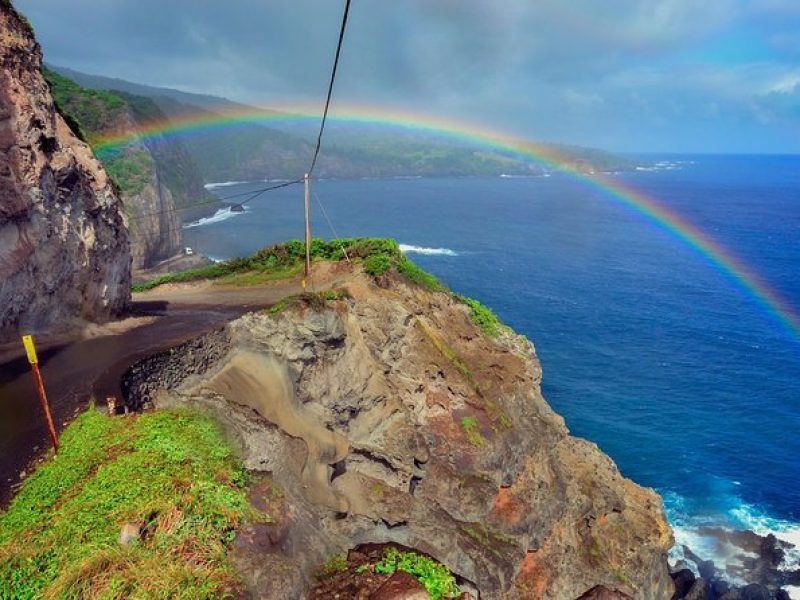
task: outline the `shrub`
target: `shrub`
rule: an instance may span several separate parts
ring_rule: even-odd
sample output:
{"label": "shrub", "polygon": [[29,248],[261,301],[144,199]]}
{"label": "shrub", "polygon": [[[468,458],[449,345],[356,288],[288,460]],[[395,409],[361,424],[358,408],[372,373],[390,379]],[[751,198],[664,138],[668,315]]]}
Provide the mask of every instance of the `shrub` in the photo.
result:
{"label": "shrub", "polygon": [[398,570],[404,571],[415,577],[426,589],[431,599],[438,600],[457,596],[461,593],[454,577],[448,568],[426,556],[421,555],[414,552],[401,552],[397,548],[391,547],[385,550],[383,559],[375,565],[375,571],[379,573],[390,574]]}
{"label": "shrub", "polygon": [[378,277],[386,273],[390,269],[392,262],[389,256],[382,254],[368,256],[364,261],[364,269],[366,273],[374,277]]}

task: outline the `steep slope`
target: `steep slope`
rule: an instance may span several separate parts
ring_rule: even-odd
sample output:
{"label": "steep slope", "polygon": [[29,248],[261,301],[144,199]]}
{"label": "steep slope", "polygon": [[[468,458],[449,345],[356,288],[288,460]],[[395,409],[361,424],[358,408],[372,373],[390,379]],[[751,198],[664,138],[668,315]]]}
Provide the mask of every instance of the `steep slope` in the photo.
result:
{"label": "steep slope", "polygon": [[[89,87],[105,90],[122,90],[149,97],[172,119],[190,122],[209,119],[224,124],[194,136],[188,147],[208,182],[215,181],[299,177],[307,167],[317,135],[318,123],[316,119],[295,118],[291,114],[239,104],[223,98],[137,84],[118,79],[84,74],[61,67],[52,67]],[[318,175],[325,177],[353,177],[420,176],[535,175],[543,172],[541,165],[514,154],[415,129],[338,122],[332,118],[327,128],[325,149],[317,166]],[[563,157],[568,168],[587,172],[631,170],[639,163],[603,150],[554,144],[537,144],[536,148],[555,152]]]}
{"label": "steep slope", "polygon": [[435,286],[413,284],[392,269],[375,280],[347,264],[318,263],[318,276],[343,280],[342,290],[297,298],[266,312],[249,314],[219,331],[132,366],[124,382],[131,407],[153,401],[157,407],[181,406],[210,412],[222,423],[239,446],[247,468],[270,473],[279,490],[258,501],[269,503],[275,522],[246,526],[234,542],[233,556],[254,598],[295,599],[307,597],[317,568],[330,557],[367,544],[397,543],[432,556],[457,574],[462,589],[480,591],[482,599],[575,599],[598,584],[636,598],[667,599],[673,594],[665,557],[672,540],[657,494],[624,479],[611,461],[595,445],[570,436],[562,420],[540,396],[541,366],[529,341],[500,327],[492,339],[471,320],[469,305]]}
{"label": "steep slope", "polygon": [[[150,99],[125,93],[90,90],[55,72],[44,69],[59,111],[67,118],[72,127],[92,145],[121,192],[130,224],[134,268],[146,268],[179,252],[181,247],[181,222],[213,210],[213,198],[202,186],[203,179],[182,141],[155,135],[142,136],[141,131],[147,124],[164,120],[165,116]],[[124,141],[109,147],[102,143],[110,136]]]}
{"label": "steep slope", "polygon": [[14,335],[18,329],[32,330],[65,323],[77,317],[94,320],[104,319],[124,309],[130,299],[130,259],[127,228],[117,196],[102,165],[94,157],[89,146],[77,138],[56,111],[48,87],[41,74],[41,51],[28,24],[15,11],[6,0],[0,3],[0,195],[0,338]]}

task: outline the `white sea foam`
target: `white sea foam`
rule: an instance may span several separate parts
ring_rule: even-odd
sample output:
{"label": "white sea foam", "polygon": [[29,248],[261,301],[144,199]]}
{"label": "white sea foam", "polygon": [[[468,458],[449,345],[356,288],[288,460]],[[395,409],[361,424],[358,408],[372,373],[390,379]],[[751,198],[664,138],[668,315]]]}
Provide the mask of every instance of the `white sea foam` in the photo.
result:
{"label": "white sea foam", "polygon": [[[749,530],[761,536],[772,534],[778,539],[795,546],[785,552],[784,560],[780,568],[784,570],[793,571],[800,568],[800,524],[772,517],[756,507],[743,502],[734,496],[726,497],[725,506],[730,507],[717,515],[694,515],[688,510],[686,500],[675,493],[667,492],[663,494],[666,513],[674,531],[675,543],[669,554],[670,563],[674,565],[681,560],[697,574],[696,565],[684,555],[683,546],[687,547],[703,560],[713,560],[718,568],[739,562],[743,553],[741,549],[735,548],[712,535],[704,535],[699,531],[703,527],[721,527],[727,529]],[[800,600],[800,587],[784,587],[793,600]],[[741,585],[748,582],[738,581],[731,578],[731,583]]]}
{"label": "white sea foam", "polygon": [[208,190],[217,188],[222,187],[226,187],[248,183],[248,181],[226,181],[224,182],[220,182],[210,183],[204,184],[204,188]]}
{"label": "white sea foam", "polygon": [[205,217],[195,221],[183,225],[183,229],[188,229],[207,225],[224,221],[233,217],[246,213],[248,208],[244,207],[244,211],[235,211],[231,210],[231,207],[226,207],[221,209],[217,210],[215,214],[209,217]]}
{"label": "white sea foam", "polygon": [[400,251],[405,254],[412,253],[427,255],[452,256],[459,256],[455,251],[445,248],[437,248],[421,247],[413,245],[399,244]]}

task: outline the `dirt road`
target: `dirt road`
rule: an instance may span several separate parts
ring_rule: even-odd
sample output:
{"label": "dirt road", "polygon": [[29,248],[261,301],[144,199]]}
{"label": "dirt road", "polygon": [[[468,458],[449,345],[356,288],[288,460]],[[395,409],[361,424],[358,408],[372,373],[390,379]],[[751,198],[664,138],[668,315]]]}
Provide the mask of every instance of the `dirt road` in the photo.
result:
{"label": "dirt road", "polygon": [[[103,326],[91,326],[88,330],[49,344],[46,336],[38,336],[40,364],[56,426],[60,430],[93,396],[102,400],[108,393],[120,397],[119,384],[121,375],[136,361],[216,328],[246,312],[270,306],[285,296],[299,293],[303,290],[300,277],[245,288],[222,286],[207,282],[163,286],[145,293],[135,294],[132,313],[126,319]],[[0,369],[0,507],[7,503],[20,481],[20,474],[34,458],[49,447],[49,439],[36,395],[34,383],[20,345],[18,352],[6,346]],[[344,265],[322,263],[315,266],[314,289],[319,290],[339,285],[347,278],[348,272]]]}

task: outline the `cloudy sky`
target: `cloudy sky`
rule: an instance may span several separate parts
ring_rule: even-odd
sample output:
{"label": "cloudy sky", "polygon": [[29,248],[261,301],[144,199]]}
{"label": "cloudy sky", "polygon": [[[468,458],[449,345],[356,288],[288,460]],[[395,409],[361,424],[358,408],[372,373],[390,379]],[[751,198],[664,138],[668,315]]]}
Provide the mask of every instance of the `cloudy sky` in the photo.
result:
{"label": "cloudy sky", "polygon": [[[334,101],[385,105],[460,119],[539,140],[598,146],[617,151],[800,152],[800,0],[354,0]],[[326,0],[15,0],[15,5],[32,21],[48,62],[86,72],[195,92],[209,93],[263,106],[323,100],[344,1]]]}

